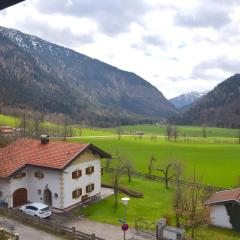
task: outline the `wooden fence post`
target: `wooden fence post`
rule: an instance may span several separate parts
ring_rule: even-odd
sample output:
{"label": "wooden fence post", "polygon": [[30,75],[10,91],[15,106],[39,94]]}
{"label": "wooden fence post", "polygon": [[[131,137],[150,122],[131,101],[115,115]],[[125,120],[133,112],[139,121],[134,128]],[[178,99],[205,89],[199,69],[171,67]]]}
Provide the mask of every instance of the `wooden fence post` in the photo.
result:
{"label": "wooden fence post", "polygon": [[96,238],[95,234],[92,234],[92,240],[95,240]]}

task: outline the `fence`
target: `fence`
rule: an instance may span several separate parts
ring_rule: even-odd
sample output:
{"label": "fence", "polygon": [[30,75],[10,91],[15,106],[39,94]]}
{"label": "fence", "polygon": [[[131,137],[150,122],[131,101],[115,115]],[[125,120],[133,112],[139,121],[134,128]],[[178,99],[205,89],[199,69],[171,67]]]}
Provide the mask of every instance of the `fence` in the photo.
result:
{"label": "fence", "polygon": [[[147,174],[140,172],[135,171],[131,171],[131,175],[133,176],[145,178],[152,181],[159,182],[164,182],[165,180],[165,178],[161,176]],[[213,192],[219,191],[226,190],[225,188],[217,186],[201,184],[200,187],[206,190]],[[189,181],[181,180],[178,182],[183,185],[189,186],[193,186],[195,184]],[[107,172],[111,172],[115,169],[114,168],[110,168],[104,167],[104,170]],[[176,183],[176,180],[174,179],[169,179],[168,182],[171,183]],[[123,169],[122,172],[123,174],[127,174],[127,171]]]}
{"label": "fence", "polygon": [[59,224],[55,221],[48,220],[39,218],[24,214],[18,210],[16,210],[9,208],[4,207],[0,207],[0,214],[5,215],[3,216],[11,217],[15,219],[37,227],[46,230],[50,231],[56,234],[63,234],[74,240],[105,240],[103,239],[98,237],[93,234],[87,234],[77,230],[76,229],[75,227],[67,227]]}

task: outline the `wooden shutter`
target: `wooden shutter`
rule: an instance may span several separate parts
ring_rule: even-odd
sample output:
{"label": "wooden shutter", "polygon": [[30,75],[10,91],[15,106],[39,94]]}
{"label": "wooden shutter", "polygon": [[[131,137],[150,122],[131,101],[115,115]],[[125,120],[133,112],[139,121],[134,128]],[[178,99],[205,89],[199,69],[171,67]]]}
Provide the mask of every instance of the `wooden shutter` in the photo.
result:
{"label": "wooden shutter", "polygon": [[82,176],[82,170],[77,170],[73,172],[72,173],[72,179],[76,179]]}

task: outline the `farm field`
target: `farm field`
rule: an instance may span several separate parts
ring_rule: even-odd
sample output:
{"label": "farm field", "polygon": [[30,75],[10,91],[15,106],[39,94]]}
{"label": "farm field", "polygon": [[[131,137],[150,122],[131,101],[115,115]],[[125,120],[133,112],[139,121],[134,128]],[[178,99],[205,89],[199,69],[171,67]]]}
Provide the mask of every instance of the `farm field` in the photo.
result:
{"label": "farm field", "polygon": [[[119,140],[115,137],[111,138],[79,139],[69,139],[69,141],[74,141],[89,142],[115,155],[117,151],[120,152],[132,161],[136,171],[147,173],[148,169],[149,159],[153,154],[158,160],[155,166],[163,166],[172,159],[173,159],[182,164],[186,176],[190,176],[193,172],[195,170],[198,176],[202,178],[202,181],[206,184],[211,184],[222,187],[234,187],[239,182],[240,172],[240,144],[229,144],[189,143],[168,141],[164,139],[157,140],[156,142],[147,137],[143,137],[142,139],[131,137],[124,137]],[[153,174],[159,174],[158,172],[154,171]]]}

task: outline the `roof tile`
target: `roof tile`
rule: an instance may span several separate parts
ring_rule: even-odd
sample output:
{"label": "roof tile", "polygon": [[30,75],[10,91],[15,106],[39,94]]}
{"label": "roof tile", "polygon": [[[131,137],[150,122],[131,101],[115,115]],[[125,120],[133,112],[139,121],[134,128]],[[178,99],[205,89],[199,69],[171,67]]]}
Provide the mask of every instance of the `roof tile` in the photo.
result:
{"label": "roof tile", "polygon": [[41,142],[37,140],[27,139],[20,139],[9,145],[4,148],[0,148],[0,177],[8,177],[20,168],[27,164],[58,169],[63,169],[72,159],[86,148],[89,144],[84,144],[56,141],[58,142],[50,142],[47,144],[41,144]]}

